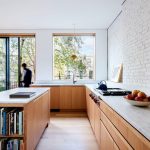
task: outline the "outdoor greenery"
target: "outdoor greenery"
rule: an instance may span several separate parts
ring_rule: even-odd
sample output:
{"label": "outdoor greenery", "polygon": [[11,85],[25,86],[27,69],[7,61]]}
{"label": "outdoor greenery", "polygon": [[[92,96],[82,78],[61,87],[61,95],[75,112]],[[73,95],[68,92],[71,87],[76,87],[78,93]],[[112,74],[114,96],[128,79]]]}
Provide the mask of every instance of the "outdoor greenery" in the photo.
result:
{"label": "outdoor greenery", "polygon": [[21,52],[21,57],[20,59],[21,63],[25,63],[29,66],[27,67],[30,68],[32,72],[32,81],[36,80],[35,79],[35,40],[34,36],[33,38],[29,37],[31,38],[21,38],[21,44],[20,42],[21,47],[21,51],[20,54]]}
{"label": "outdoor greenery", "polygon": [[[22,76],[21,75],[21,73],[19,73],[19,70],[21,69],[21,65],[22,63],[26,63],[31,70],[32,70],[33,78],[32,80],[34,80],[35,74],[35,38],[33,37],[20,37],[20,41],[18,37],[10,37],[9,40],[9,59],[10,69],[9,67],[10,73],[10,84],[9,82],[10,88],[12,88],[17,86],[19,81],[18,80],[18,75]],[[5,40],[4,38],[0,38],[0,90],[6,89],[5,88],[5,79],[6,65],[5,67],[6,61],[6,56],[5,58],[6,52]],[[20,61],[20,69],[18,64]],[[20,52],[20,57],[19,57],[18,53],[19,54]],[[20,46],[20,50],[19,48]]]}
{"label": "outdoor greenery", "polygon": [[5,67],[5,62],[6,52],[4,50],[5,46],[5,42],[4,44],[5,40],[4,39],[0,39],[0,91],[4,90],[4,86],[5,74],[5,69],[6,65]]}
{"label": "outdoor greenery", "polygon": [[[83,77],[87,77],[89,69],[87,65],[87,55],[80,52],[80,50],[82,47],[84,43],[82,39],[82,36],[54,36],[53,40],[54,48],[54,79],[70,79],[73,73],[75,73],[76,77],[78,77],[78,79],[82,79]],[[76,58],[74,60],[72,56],[76,56]]]}

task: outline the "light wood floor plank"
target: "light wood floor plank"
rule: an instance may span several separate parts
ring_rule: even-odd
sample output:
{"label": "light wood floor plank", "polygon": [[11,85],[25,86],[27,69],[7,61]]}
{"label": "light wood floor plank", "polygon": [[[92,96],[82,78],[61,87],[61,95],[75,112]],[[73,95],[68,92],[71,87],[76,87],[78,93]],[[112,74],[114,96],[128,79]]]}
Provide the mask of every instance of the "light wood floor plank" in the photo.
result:
{"label": "light wood floor plank", "polygon": [[48,128],[45,131],[38,145],[36,150],[99,150],[99,148],[94,135],[92,131],[91,127],[87,118],[87,117],[64,117],[54,117],[52,118]]}

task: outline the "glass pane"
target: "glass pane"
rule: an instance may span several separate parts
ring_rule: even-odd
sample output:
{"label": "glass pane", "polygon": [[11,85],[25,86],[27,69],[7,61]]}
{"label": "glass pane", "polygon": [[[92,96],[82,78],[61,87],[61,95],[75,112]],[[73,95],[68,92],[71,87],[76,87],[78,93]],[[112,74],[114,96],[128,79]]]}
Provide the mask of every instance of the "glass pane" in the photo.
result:
{"label": "glass pane", "polygon": [[95,36],[54,36],[53,39],[54,52],[53,73],[53,79],[56,80],[61,80],[72,79],[74,75],[76,79],[77,80],[89,80],[94,79],[95,69],[94,61],[95,59]]}
{"label": "glass pane", "polygon": [[34,82],[35,78],[35,37],[23,37],[25,38],[20,38],[20,54],[21,64],[24,63],[26,63],[28,68],[32,71],[32,82]]}
{"label": "glass pane", "polygon": [[2,38],[0,38],[0,91],[2,91],[6,89],[6,40]]}
{"label": "glass pane", "polygon": [[11,37],[9,42],[10,46],[10,88],[9,86],[10,90],[12,88],[18,87],[18,38],[16,37]]}

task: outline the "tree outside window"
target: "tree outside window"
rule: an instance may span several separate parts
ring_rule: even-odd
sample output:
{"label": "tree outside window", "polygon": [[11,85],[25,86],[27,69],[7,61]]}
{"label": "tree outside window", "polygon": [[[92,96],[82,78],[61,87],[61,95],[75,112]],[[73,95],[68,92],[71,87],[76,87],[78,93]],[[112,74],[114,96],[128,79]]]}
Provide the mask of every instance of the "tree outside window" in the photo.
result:
{"label": "tree outside window", "polygon": [[[76,79],[79,80],[92,80],[96,78],[94,78],[95,70],[94,62],[95,58],[95,36],[94,34],[86,35],[74,35],[70,36],[64,35],[55,35],[54,33],[53,40],[53,48],[54,52],[53,67],[53,79],[56,80],[67,80],[72,79],[73,73],[75,73]],[[73,59],[73,56],[77,58]]]}

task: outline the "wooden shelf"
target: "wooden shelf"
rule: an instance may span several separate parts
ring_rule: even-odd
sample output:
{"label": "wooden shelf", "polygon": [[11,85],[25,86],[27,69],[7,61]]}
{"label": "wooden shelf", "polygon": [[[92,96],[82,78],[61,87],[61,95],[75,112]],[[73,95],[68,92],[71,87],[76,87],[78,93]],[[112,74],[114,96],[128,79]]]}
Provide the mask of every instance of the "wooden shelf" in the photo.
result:
{"label": "wooden shelf", "polygon": [[24,136],[25,135],[20,135],[16,134],[14,135],[0,135],[0,138],[23,138]]}

